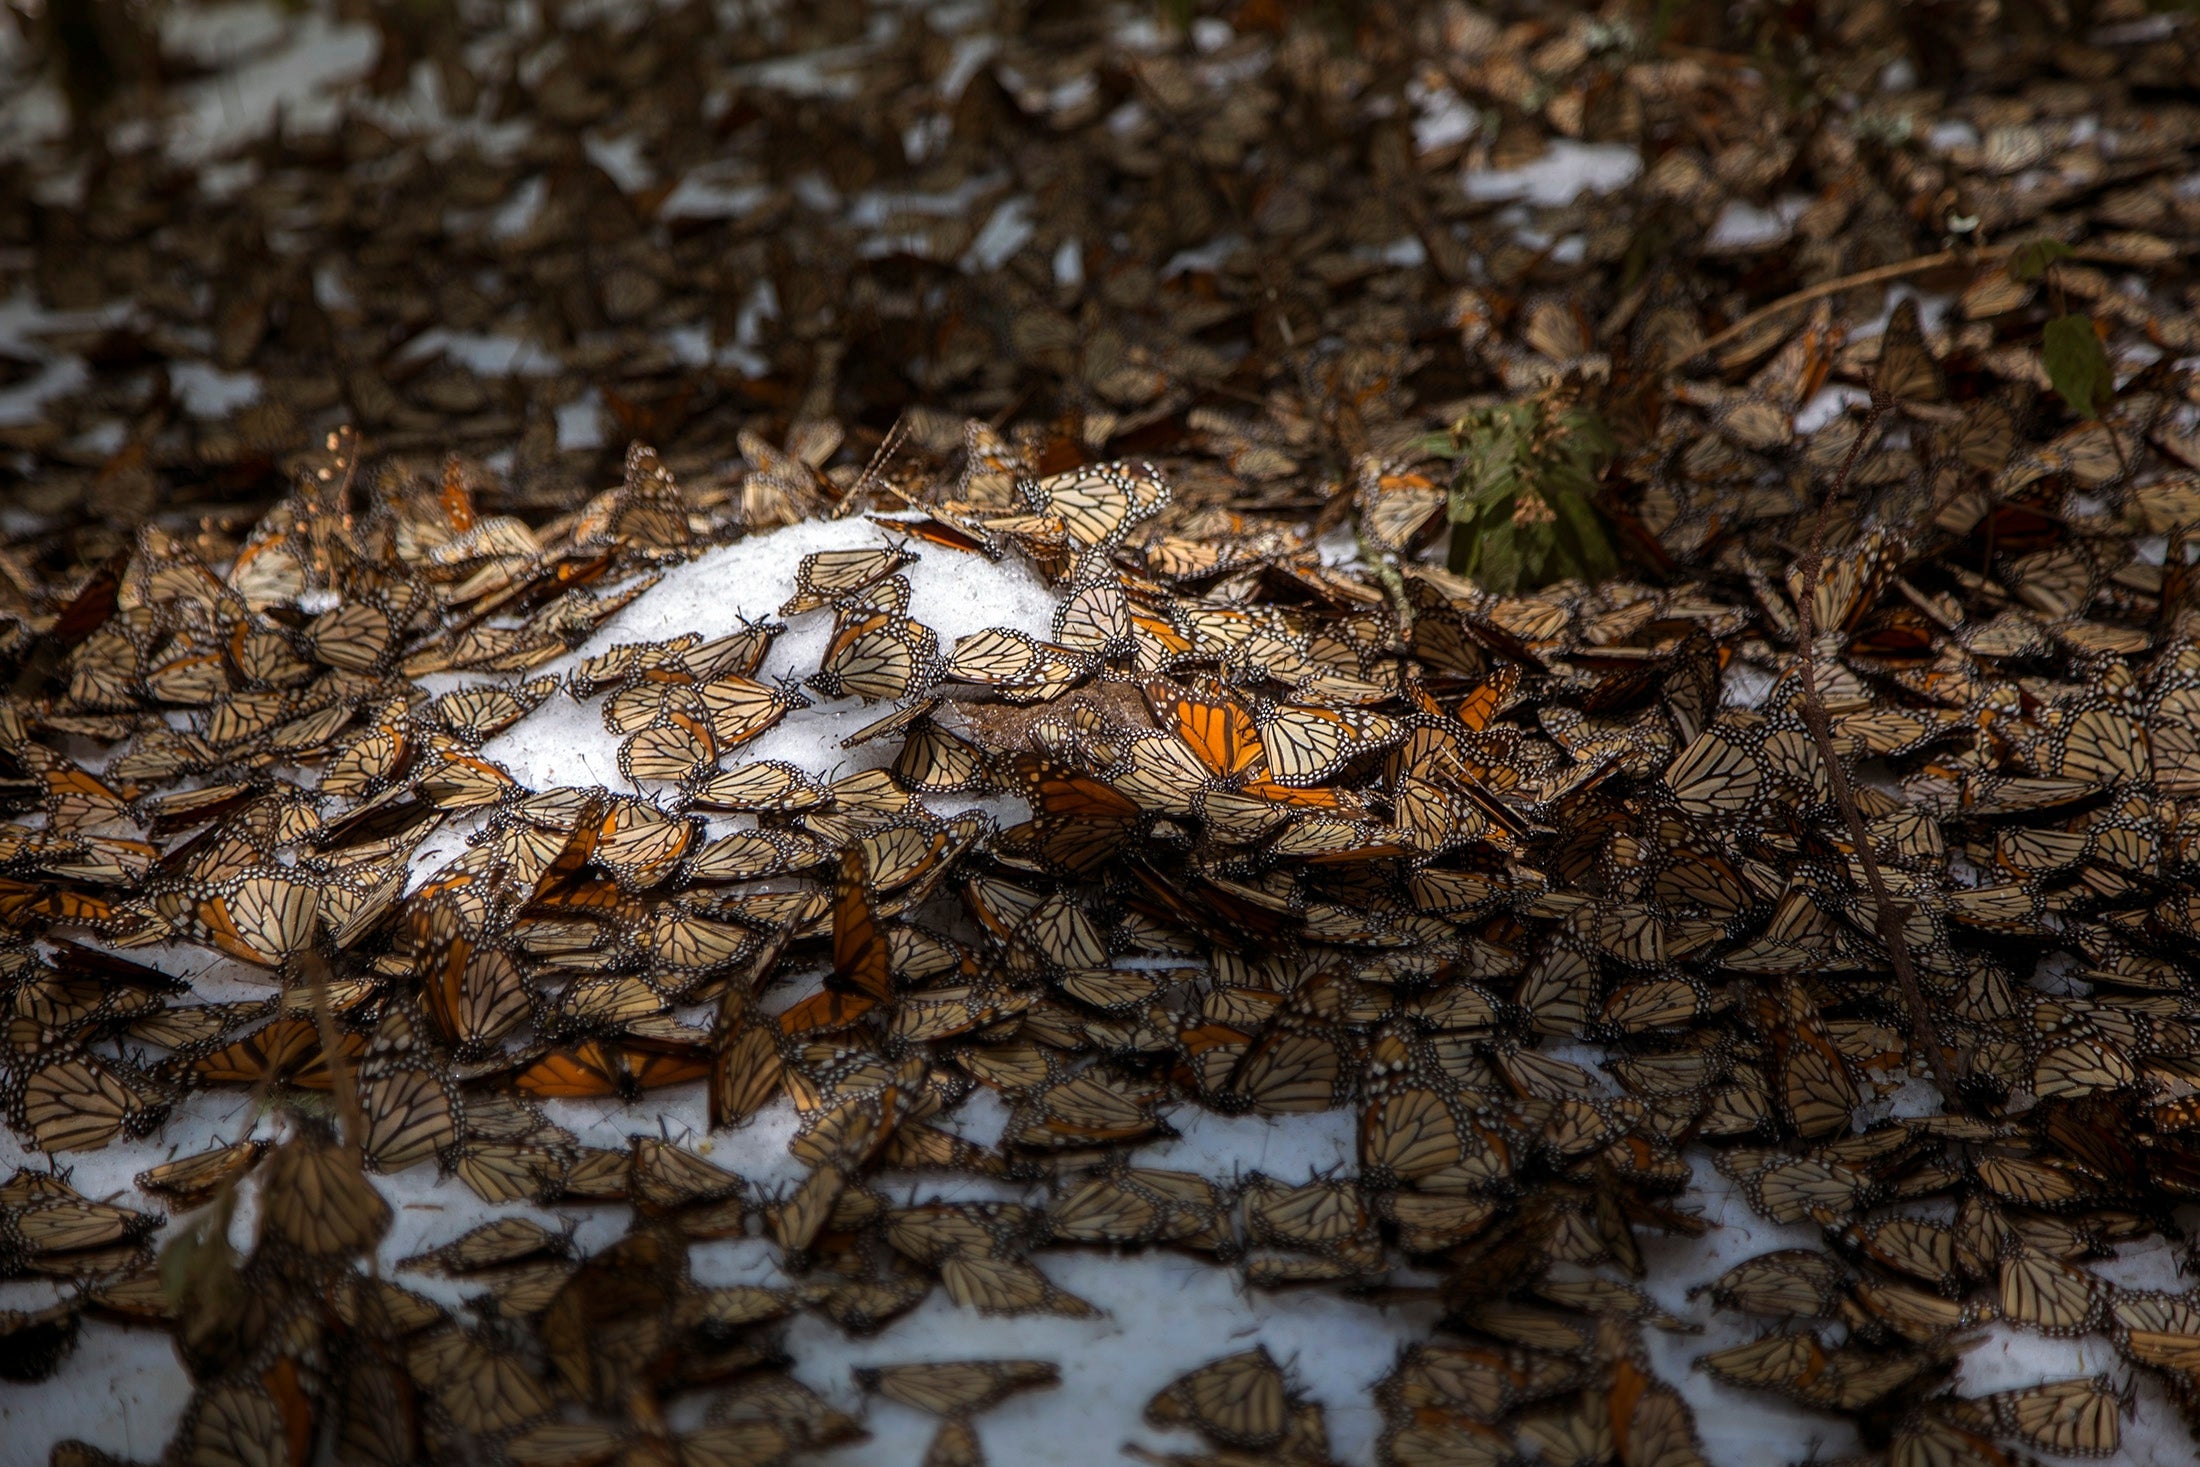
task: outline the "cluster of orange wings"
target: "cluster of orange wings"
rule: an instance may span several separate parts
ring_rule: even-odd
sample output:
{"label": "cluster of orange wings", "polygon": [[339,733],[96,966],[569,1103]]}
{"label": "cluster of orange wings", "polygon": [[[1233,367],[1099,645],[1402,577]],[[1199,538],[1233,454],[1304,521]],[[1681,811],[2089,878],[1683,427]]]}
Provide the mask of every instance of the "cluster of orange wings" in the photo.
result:
{"label": "cluster of orange wings", "polygon": [[[146,1170],[142,1192],[226,1210],[249,1178],[261,1199],[260,1246],[240,1259],[202,1227],[163,1287],[148,1252],[159,1220],[28,1169],[0,1188],[0,1273],[80,1280],[68,1306],[7,1318],[5,1359],[50,1370],[86,1311],[177,1328],[198,1386],[182,1438],[194,1462],[302,1461],[317,1440],[380,1463],[495,1451],[514,1463],[769,1461],[844,1439],[852,1424],[779,1370],[768,1326],[799,1310],[875,1330],[937,1290],[980,1313],[1093,1314],[1039,1263],[1048,1247],[1178,1248],[1236,1267],[1251,1286],[1377,1289],[1435,1301],[1451,1338],[1415,1344],[1377,1389],[1385,1462],[1695,1462],[1687,1403],[1651,1371],[1635,1329],[1681,1324],[1648,1290],[1640,1232],[1701,1233],[1690,1189],[1729,1187],[1766,1219],[1822,1238],[1742,1262],[1707,1287],[1715,1303],[1778,1327],[1699,1362],[1712,1377],[1863,1422],[1902,1467],[1999,1467],[2022,1451],[2113,1451],[2123,1387],[2092,1377],[1965,1399],[1943,1390],[1963,1342],[1988,1322],[2101,1342],[2131,1368],[2200,1390],[2200,1319],[2188,1297],[2123,1287],[2085,1265],[2200,1190],[2192,817],[2200,794],[2200,648],[2164,582],[2117,561],[2104,507],[2133,502],[2171,408],[2126,403],[2120,457],[1981,439],[1910,316],[1897,315],[1875,372],[1909,445],[1943,478],[1927,528],[1844,535],[1816,588],[1770,574],[1740,542],[1696,578],[1494,596],[1409,557],[1375,575],[1325,565],[1307,535],[1171,505],[1160,469],[1118,464],[1046,475],[974,424],[956,477],[897,487],[880,546],[808,557],[780,614],[833,621],[806,692],[766,672],[780,623],[569,656],[686,544],[679,488],[652,455],[549,539],[471,510],[462,477],[356,497],[342,440],[220,576],[155,530],[60,606],[0,723],[0,918],[7,1007],[0,1104],[26,1143],[56,1156],[149,1136],[199,1089],[225,1086],[295,1113],[288,1140],[245,1139]],[[374,1175],[433,1165],[487,1204],[631,1205],[633,1231],[596,1256],[503,1217],[423,1262],[488,1290],[474,1320],[354,1266],[390,1225]],[[1288,1370],[1257,1348],[1187,1374],[1153,1399],[1151,1421],[1204,1434],[1215,1460],[1328,1461],[1322,1413]],[[1212,1177],[1140,1162],[1194,1106],[1235,1118],[1349,1111],[1355,1163],[1338,1175]],[[1943,1114],[1907,1100],[1925,1060],[1797,686],[1797,599],[1809,595],[1830,728],[1960,1094]],[[922,554],[1022,556],[1062,591],[1050,628],[982,630],[942,648],[903,572]],[[587,1145],[574,1106],[646,1111],[700,1101],[714,1129],[787,1115],[801,1180],[773,1194],[662,1136]],[[599,703],[629,788],[525,789],[484,747],[556,697]],[[1052,1376],[1039,1361],[879,1372],[868,1388],[941,1416],[939,1460],[968,1460],[975,1412]],[[737,752],[816,701],[880,702],[838,775]],[[688,1242],[754,1234],[777,1246],[782,1284],[705,1288],[687,1274]],[[1370,465],[1361,510],[1405,545],[1429,465]],[[1021,1201],[916,1201],[904,1178],[974,1172]],[[674,1429],[658,1402],[718,1390],[708,1426]],[[1709,430],[1762,438],[1737,401],[1703,392]],[[957,1123],[982,1090],[1007,1116],[991,1141]],[[1797,381],[1842,368],[1805,329]],[[452,669],[505,676],[427,694],[414,679]]]}

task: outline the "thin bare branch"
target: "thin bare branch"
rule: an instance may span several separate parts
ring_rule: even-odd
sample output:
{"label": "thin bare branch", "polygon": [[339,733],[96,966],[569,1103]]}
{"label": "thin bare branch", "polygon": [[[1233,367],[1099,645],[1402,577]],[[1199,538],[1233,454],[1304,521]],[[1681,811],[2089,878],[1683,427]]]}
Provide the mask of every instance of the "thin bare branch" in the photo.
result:
{"label": "thin bare branch", "polygon": [[1815,594],[1822,576],[1824,544],[1831,504],[1846,489],[1853,467],[1889,404],[1876,392],[1867,417],[1821,500],[1808,547],[1798,566],[1803,580],[1797,598],[1799,665],[1803,715],[1827,773],[1828,783],[1864,873],[1875,908],[1876,926],[1897,978],[1912,1024],[1913,1043],[1920,1047],[1945,1097],[1961,1101],[1956,1077],[1939,1042],[1938,1027],[1916,975],[1904,932],[1906,910],[1890,893],[1872,847],[1870,836],[1834,741],[1830,719],[1816,678]]}

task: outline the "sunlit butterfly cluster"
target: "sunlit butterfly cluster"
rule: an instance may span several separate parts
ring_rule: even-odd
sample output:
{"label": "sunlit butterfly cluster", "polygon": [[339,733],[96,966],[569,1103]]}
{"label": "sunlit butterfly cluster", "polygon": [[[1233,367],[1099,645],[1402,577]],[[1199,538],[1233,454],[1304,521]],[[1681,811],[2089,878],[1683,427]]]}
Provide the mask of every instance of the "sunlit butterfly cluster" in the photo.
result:
{"label": "sunlit butterfly cluster", "polygon": [[[0,1186],[0,1274],[61,1281],[51,1304],[1,1315],[0,1374],[46,1377],[89,1315],[171,1333],[195,1386],[174,1449],[188,1463],[766,1464],[852,1440],[862,1423],[793,1375],[780,1341],[796,1314],[877,1332],[935,1293],[978,1316],[1100,1317],[1047,1269],[1060,1249],[1167,1250],[1265,1289],[1435,1303],[1441,1324],[1369,1387],[1383,1463],[1686,1466],[1703,1458],[1691,1405],[1652,1365],[1644,1332],[1687,1330],[1644,1248],[1707,1230],[1697,1200],[1716,1185],[1801,1242],[1739,1262],[1703,1292],[1762,1333],[1695,1362],[1709,1378],[1851,1422],[1861,1452],[1895,1467],[1976,1467],[2114,1452],[2136,1382],[2200,1393],[2200,1296],[2119,1285],[2092,1268],[2200,1194],[2191,816],[2200,792],[2200,675],[2180,536],[2155,555],[2130,531],[2199,460],[2185,378],[2163,368],[2077,428],[1925,330],[1907,305],[1863,353],[1819,314],[1674,402],[1619,472],[1651,577],[1497,597],[1417,556],[1442,517],[1442,464],[1366,458],[1353,476],[1361,558],[1325,557],[1313,528],[1172,503],[1167,468],[1130,461],[1055,468],[978,422],[942,461],[825,483],[879,522],[875,544],[802,556],[774,617],[648,643],[621,639],[617,614],[700,546],[674,476],[637,446],[622,484],[550,528],[479,514],[456,470],[437,485],[374,470],[337,434],[225,567],[154,531],[60,597],[0,716],[5,1120],[35,1159]],[[1323,1406],[1296,1363],[1257,1343],[1177,1377],[1141,1408],[1198,1463],[1333,1461]],[[937,1419],[927,1463],[980,1463],[986,1412],[1061,1383],[1063,1362],[1008,1358],[866,1367],[856,1389]],[[1188,1108],[1246,1120],[1343,1112],[1357,1139],[1343,1169],[1214,1175],[1151,1163]],[[1056,591],[1052,625],[940,636],[907,572],[934,557],[1019,561]],[[566,703],[594,708],[622,785],[530,788],[492,755],[498,736]],[[703,1094],[714,1133],[790,1109],[797,1182],[763,1186],[652,1123],[659,1091]],[[1969,1396],[1954,1387],[1964,1352],[1989,1326],[2097,1342],[2102,1373]],[[1799,653],[1813,674],[1942,1053],[1926,1055],[1805,706]],[[458,1181],[487,1218],[385,1271],[386,1178],[421,1167]],[[822,770],[743,749],[822,705],[868,710]],[[247,1097],[239,1134],[195,1155],[161,1154],[164,1121],[207,1091]],[[1814,496],[1869,431],[1815,584],[1791,566]],[[139,1207],[80,1194],[70,1158],[111,1146],[146,1155]],[[776,1283],[700,1283],[691,1244],[765,1240]],[[624,1236],[591,1252],[513,1205],[627,1209]],[[551,1111],[578,1102],[634,1118],[626,1146],[586,1142]],[[1879,398],[1803,435],[1796,407],[1842,378]],[[794,625],[819,628],[817,665],[786,672],[772,654]],[[927,1178],[983,1178],[986,1201],[923,1195]],[[464,1281],[463,1309],[421,1293],[413,1275]],[[1006,1118],[991,1141],[962,1123],[980,1098]]]}

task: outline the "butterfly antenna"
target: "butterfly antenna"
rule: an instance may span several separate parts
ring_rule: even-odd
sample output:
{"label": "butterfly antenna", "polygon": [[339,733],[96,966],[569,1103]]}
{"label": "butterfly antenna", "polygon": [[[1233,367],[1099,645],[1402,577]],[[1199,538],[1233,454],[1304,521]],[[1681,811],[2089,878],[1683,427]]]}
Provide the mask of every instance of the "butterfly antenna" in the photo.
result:
{"label": "butterfly antenna", "polygon": [[898,450],[907,433],[908,414],[905,408],[883,438],[862,473],[843,495],[833,511],[832,518],[844,518],[854,513],[884,467]]}

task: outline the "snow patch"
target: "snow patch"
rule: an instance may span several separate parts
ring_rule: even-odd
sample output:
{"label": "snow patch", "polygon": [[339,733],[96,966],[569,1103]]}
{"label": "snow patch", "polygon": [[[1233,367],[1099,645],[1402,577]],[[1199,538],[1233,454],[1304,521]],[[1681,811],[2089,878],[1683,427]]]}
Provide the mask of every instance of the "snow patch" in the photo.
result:
{"label": "snow patch", "polygon": [[1584,193],[1608,194],[1632,182],[1644,170],[1641,156],[1632,146],[1616,143],[1584,143],[1564,138],[1554,139],[1541,157],[1517,168],[1498,170],[1468,168],[1462,172],[1462,185],[1469,199],[1489,201],[1520,200],[1543,206],[1565,205]]}

